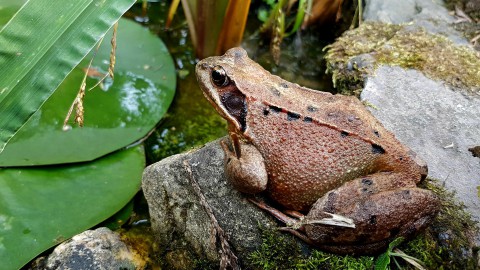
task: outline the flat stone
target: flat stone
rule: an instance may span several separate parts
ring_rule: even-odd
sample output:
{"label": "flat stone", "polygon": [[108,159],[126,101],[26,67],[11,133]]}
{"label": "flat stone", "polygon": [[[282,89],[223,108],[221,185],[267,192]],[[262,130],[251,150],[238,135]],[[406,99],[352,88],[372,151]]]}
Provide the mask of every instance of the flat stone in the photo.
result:
{"label": "flat stone", "polygon": [[480,95],[460,90],[453,90],[440,81],[435,81],[426,77],[420,72],[416,70],[406,70],[399,67],[381,66],[375,71],[375,75],[369,76],[366,81],[365,87],[361,95],[362,100],[372,104],[375,108],[369,107],[370,111],[383,123],[385,127],[392,131],[401,142],[407,145],[424,159],[429,167],[429,176],[439,180],[448,189],[456,192],[456,197],[466,205],[468,210],[476,220],[480,220],[480,202],[478,194],[480,186],[480,158],[474,156],[468,149],[480,145]]}
{"label": "flat stone", "polygon": [[137,263],[132,252],[126,244],[121,241],[119,235],[107,228],[103,227],[95,230],[88,230],[57,246],[47,259],[45,269],[49,270],[60,269],[64,270],[91,269],[105,270],[116,269],[132,270],[141,268],[141,264]]}
{"label": "flat stone", "polygon": [[[257,249],[261,243],[261,235],[260,226],[269,227],[279,225],[272,219],[247,200],[245,195],[237,191],[225,181],[224,168],[224,153],[219,144],[220,140],[216,140],[197,150],[169,157],[147,167],[144,172],[142,183],[142,187],[149,206],[152,226],[165,257],[169,266],[174,268],[177,261],[193,261],[199,258],[216,263],[220,261],[221,242],[213,220],[208,214],[209,208],[218,224],[225,234],[225,238],[234,254],[238,257],[240,262],[251,252]],[[187,167],[191,169],[192,175],[189,174]],[[202,204],[203,199],[207,206]]]}

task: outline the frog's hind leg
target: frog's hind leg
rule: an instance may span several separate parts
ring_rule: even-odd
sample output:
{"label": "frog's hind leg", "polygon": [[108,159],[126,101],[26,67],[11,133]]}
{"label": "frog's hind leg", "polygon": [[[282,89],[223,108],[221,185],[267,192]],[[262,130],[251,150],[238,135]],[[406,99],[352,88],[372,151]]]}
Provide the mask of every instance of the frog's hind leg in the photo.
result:
{"label": "frog's hind leg", "polygon": [[249,201],[253,203],[262,209],[266,211],[288,226],[282,230],[288,231],[297,236],[299,236],[291,231],[301,230],[302,231],[304,230],[303,226],[306,224],[320,224],[336,226],[355,228],[352,220],[339,215],[329,213],[325,213],[321,216],[317,216],[313,219],[306,218],[302,213],[296,211],[290,210],[286,210],[283,212],[262,202],[252,198],[249,198]]}
{"label": "frog's hind leg", "polygon": [[357,247],[358,251],[365,247],[374,246],[382,248],[395,238],[400,236],[408,238],[414,235],[429,224],[439,210],[438,198],[430,191],[418,188],[413,184],[406,184],[397,180],[406,176],[395,173],[382,172],[355,179],[346,183],[338,188],[327,193],[313,205],[308,215],[309,219],[325,212],[329,212],[345,216],[352,219],[356,225],[356,229],[337,228],[321,225],[306,225],[306,235],[316,243],[341,243],[346,246]]}

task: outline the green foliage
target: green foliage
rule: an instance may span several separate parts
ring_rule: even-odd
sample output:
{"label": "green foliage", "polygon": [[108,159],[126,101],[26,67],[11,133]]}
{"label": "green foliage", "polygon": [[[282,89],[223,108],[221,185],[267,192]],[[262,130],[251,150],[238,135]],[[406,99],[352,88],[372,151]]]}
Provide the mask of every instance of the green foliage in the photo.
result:
{"label": "green foliage", "polygon": [[316,250],[314,250],[311,256],[303,260],[303,262],[297,265],[296,269],[341,269],[358,270],[371,269],[373,265],[374,259],[373,257],[365,256],[358,257],[346,256],[342,256],[328,253]]}
{"label": "green foliage", "polygon": [[[92,160],[139,140],[155,127],[160,118],[164,115],[172,101],[175,92],[176,78],[173,61],[162,41],[146,29],[129,20],[121,19],[118,26],[115,72],[115,80],[107,79],[101,86],[87,92],[84,101],[85,123],[83,128],[74,127],[66,132],[61,129],[66,114],[77,93],[92,54],[72,71],[52,95],[10,141],[0,156],[0,166],[18,166],[68,163]],[[100,74],[107,73],[110,54],[110,30],[96,55],[92,67],[93,73],[87,81],[87,88],[96,84],[100,78]],[[53,149],[51,142],[56,142]]]}
{"label": "green foliage", "polygon": [[15,168],[0,168],[0,235],[0,269],[15,269],[19,268],[41,252],[101,222],[122,208],[134,195],[139,190],[141,177],[145,163],[144,158],[143,147],[139,146],[131,149],[119,151],[92,162],[60,166]]}
{"label": "green foliage", "polygon": [[404,241],[404,237],[399,237],[390,243],[387,249],[387,251],[379,255],[375,263],[375,270],[386,270],[391,268],[390,264],[392,259],[398,268],[402,268],[396,258],[401,258],[417,269],[424,269],[422,261],[414,257],[408,255],[400,250],[395,248],[399,245]]}
{"label": "green foliage", "polygon": [[[284,0],[263,0],[269,6],[268,10],[264,8],[260,8],[257,15],[258,19],[264,23],[261,28],[261,31],[269,31],[273,32],[281,30],[279,33],[274,34],[284,37],[288,36],[296,32],[300,27],[302,23],[304,18],[307,5],[307,0],[300,0],[298,3],[298,7],[295,12],[293,18],[287,18],[287,24],[285,24],[285,20],[284,11],[290,3]],[[285,31],[286,28],[290,28],[290,30],[287,34]],[[279,18],[283,18],[280,21]],[[282,25],[277,25],[280,23]]]}
{"label": "green foliage", "polygon": [[94,46],[97,42],[119,18],[135,1],[131,0],[108,0],[102,1],[82,0],[67,2],[60,0],[33,0],[27,2],[20,10],[0,31],[0,105],[0,153],[7,143],[54,91],[63,80]]}
{"label": "green foliage", "polygon": [[405,240],[401,237],[400,237],[398,238],[397,238],[389,244],[387,251],[379,255],[375,262],[375,270],[383,270],[388,269],[388,268],[390,264],[392,253],[393,248],[394,248],[403,242]]}
{"label": "green foliage", "polygon": [[301,251],[299,246],[290,235],[286,235],[273,230],[260,227],[262,231],[262,243],[259,249],[250,254],[248,258],[250,266],[255,269],[263,269],[267,270],[272,269],[295,269],[295,265],[301,262]]}
{"label": "green foliage", "polygon": [[370,269],[373,265],[373,257],[364,256],[360,257],[342,256],[332,254],[317,250],[313,250],[310,255],[303,254],[299,245],[291,235],[287,235],[271,229],[261,228],[262,232],[262,243],[258,250],[251,253],[247,263],[250,268],[255,269],[344,269],[359,269],[357,270]]}
{"label": "green foliage", "polygon": [[186,0],[181,2],[189,27],[191,39],[196,52],[196,56],[200,58],[215,55],[216,50],[225,17],[225,13],[228,7],[229,1],[223,0],[197,1],[198,0]]}
{"label": "green foliage", "polygon": [[[10,110],[1,104],[13,104],[16,109],[22,110],[22,106],[35,113],[14,136],[0,155],[0,166],[63,163],[96,159],[90,162],[74,163],[67,165],[0,168],[0,269],[17,269],[41,252],[99,223],[118,211],[115,222],[124,222],[131,212],[131,204],[125,206],[139,190],[145,159],[143,147],[139,146],[123,150],[117,150],[143,137],[162,117],[172,100],[175,87],[175,74],[172,60],[160,40],[140,26],[130,21],[121,21],[117,39],[118,45],[115,75],[115,81],[106,80],[102,86],[87,93],[84,104],[86,126],[82,129],[74,128],[66,132],[61,130],[64,117],[78,90],[87,62],[73,70],[57,91],[36,112],[33,103],[42,102],[71,69],[66,68],[80,52],[93,38],[103,26],[107,32],[110,22],[115,22],[121,15],[120,9],[126,4],[121,0],[113,4],[109,1],[89,1],[101,7],[111,5],[116,6],[100,10],[100,15],[92,10],[87,14],[79,14],[82,19],[72,22],[63,20],[60,13],[53,15],[41,8],[27,15],[40,20],[50,17],[68,25],[72,23],[61,35],[68,33],[52,43],[50,48],[39,47],[34,53],[49,55],[47,59],[39,57],[37,64],[16,62],[11,66],[3,66],[10,56],[8,52],[0,53],[1,72],[15,73],[20,68],[31,68],[31,73],[26,73],[16,86],[2,92],[4,80],[0,79],[0,119],[7,120]],[[20,39],[13,42],[20,48],[29,47],[28,53],[16,55],[26,61],[32,61],[30,35],[38,39],[42,37],[42,24],[24,25],[29,35],[23,38],[23,33],[2,39],[9,24],[0,34],[0,43],[13,37]],[[104,47],[98,51],[93,73],[105,73],[109,64],[102,64],[109,56],[109,38],[106,37]],[[47,7],[56,4],[51,1],[38,0],[31,1]],[[92,74],[87,83],[92,86],[99,80]],[[63,46],[68,50],[55,55],[49,54],[58,50]],[[28,80],[35,80],[33,91],[28,86]],[[85,42],[74,35],[79,32],[80,38],[89,39]],[[21,11],[32,12],[25,6]],[[45,91],[40,95],[36,96],[40,90]],[[0,131],[4,128],[0,120]],[[92,22],[100,25],[89,26]],[[51,80],[60,80],[57,84]],[[73,56],[71,50],[76,50]]]}
{"label": "green foliage", "polygon": [[268,7],[268,9],[263,7],[261,7],[259,8],[257,16],[260,21],[265,23],[269,18],[270,15],[274,10],[279,1],[280,0],[263,0],[263,1]]}

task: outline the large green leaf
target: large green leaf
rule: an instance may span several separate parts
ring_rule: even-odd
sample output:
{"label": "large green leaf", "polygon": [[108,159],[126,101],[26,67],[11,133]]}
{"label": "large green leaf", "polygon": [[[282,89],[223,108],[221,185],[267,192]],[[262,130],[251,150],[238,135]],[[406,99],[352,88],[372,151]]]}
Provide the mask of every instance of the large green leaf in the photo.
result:
{"label": "large green leaf", "polygon": [[113,153],[96,161],[72,165],[23,168],[8,168],[0,169],[0,269],[17,269],[46,249],[72,236],[101,222],[123,207],[134,195],[139,190],[141,176],[145,163],[143,148],[139,146],[134,148]]}
{"label": "large green leaf", "polygon": [[[173,61],[162,41],[141,26],[129,20],[120,19],[117,37],[117,51],[114,81],[107,79],[102,90],[98,87],[86,93],[84,105],[85,109],[85,126],[81,128],[74,128],[66,132],[62,130],[63,120],[77,92],[84,73],[82,69],[88,66],[89,56],[71,73],[55,92],[18,132],[11,140],[0,155],[0,166],[13,166],[36,165],[65,163],[92,160],[129,144],[145,136],[156,124],[165,113],[173,98],[176,84],[176,77]],[[93,68],[102,73],[107,73],[110,48],[110,33],[106,37],[94,61]],[[99,78],[92,78],[87,81],[88,85],[94,85]]]}
{"label": "large green leaf", "polygon": [[53,92],[71,70],[77,65],[107,31],[136,0],[78,0],[74,1],[60,0],[29,0],[0,31],[0,153],[6,144],[18,130]]}
{"label": "large green leaf", "polygon": [[0,3],[0,29],[10,20],[13,14],[19,10],[26,0],[1,0]]}

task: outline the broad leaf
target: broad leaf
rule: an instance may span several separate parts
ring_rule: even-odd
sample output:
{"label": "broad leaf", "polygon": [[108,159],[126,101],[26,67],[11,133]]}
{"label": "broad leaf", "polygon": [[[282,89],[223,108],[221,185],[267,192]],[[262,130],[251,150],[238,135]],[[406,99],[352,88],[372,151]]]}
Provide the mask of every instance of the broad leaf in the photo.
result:
{"label": "broad leaf", "polygon": [[386,252],[379,255],[375,262],[375,270],[384,270],[388,269],[389,263],[390,265],[390,259],[389,252]]}
{"label": "broad leaf", "polygon": [[1,0],[0,3],[0,29],[10,20],[13,14],[19,10],[26,0]]}
{"label": "broad leaf", "polygon": [[139,190],[141,177],[145,163],[143,148],[139,146],[134,148],[117,152],[92,162],[71,165],[27,168],[8,168],[0,169],[0,269],[17,269],[46,249],[67,239],[74,235],[99,223],[121,209],[135,194]]}
{"label": "broad leaf", "polygon": [[[0,166],[19,166],[67,163],[92,160],[136,141],[144,136],[152,129],[165,113],[173,98],[176,84],[176,77],[173,61],[166,48],[160,39],[138,24],[122,18],[119,23],[117,38],[117,50],[114,81],[108,79],[103,85],[103,90],[99,87],[87,92],[84,103],[85,111],[85,126],[81,128],[76,127],[66,132],[62,130],[63,121],[70,106],[75,97],[89,60],[90,55],[73,71],[55,92],[18,132],[10,141],[0,156]],[[110,51],[110,34],[108,34],[95,58],[92,73],[106,73],[108,69],[108,62]],[[87,80],[87,87],[95,85],[99,78],[95,77]]]}
{"label": "broad leaf", "polygon": [[136,0],[78,0],[74,1],[56,0],[31,0],[26,2],[13,18],[0,30],[0,153],[6,144],[18,130],[45,101],[71,71],[84,57],[107,31]]}

